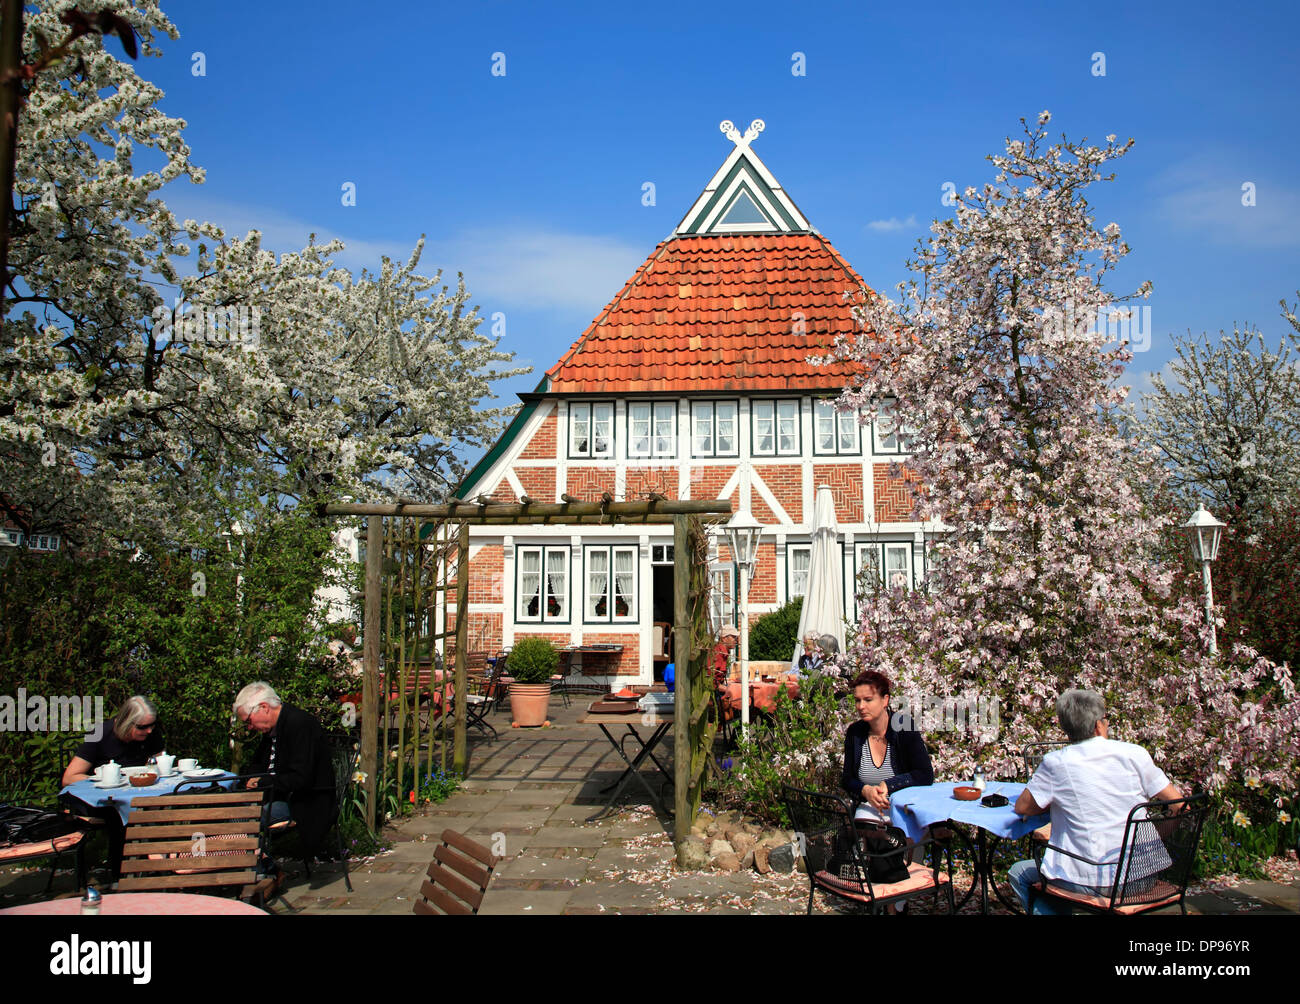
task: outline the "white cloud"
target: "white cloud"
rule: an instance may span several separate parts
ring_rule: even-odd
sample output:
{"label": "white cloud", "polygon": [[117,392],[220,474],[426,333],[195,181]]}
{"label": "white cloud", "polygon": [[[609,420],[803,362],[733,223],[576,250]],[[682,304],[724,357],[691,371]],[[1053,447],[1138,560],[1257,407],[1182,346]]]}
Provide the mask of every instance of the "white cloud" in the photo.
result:
{"label": "white cloud", "polygon": [[[1300,196],[1293,188],[1246,169],[1216,167],[1196,170],[1190,169],[1167,173],[1158,185],[1165,190],[1156,203],[1160,215],[1178,228],[1197,232],[1205,240],[1212,243],[1264,247],[1294,246],[1300,242]],[[1253,184],[1254,205],[1243,205],[1243,185]]]}
{"label": "white cloud", "polygon": [[917,221],[915,215],[909,215],[905,220],[901,220],[896,217],[886,219],[870,221],[866,225],[868,229],[877,232],[895,232],[909,228],[917,227]]}

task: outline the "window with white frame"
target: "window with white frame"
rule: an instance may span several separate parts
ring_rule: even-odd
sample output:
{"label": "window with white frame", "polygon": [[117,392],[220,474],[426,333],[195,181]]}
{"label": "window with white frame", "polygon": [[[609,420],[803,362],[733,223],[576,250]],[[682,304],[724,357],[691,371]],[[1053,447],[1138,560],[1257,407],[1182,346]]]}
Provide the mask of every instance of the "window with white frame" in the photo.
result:
{"label": "window with white frame", "polygon": [[894,412],[894,405],[892,400],[882,404],[873,423],[873,441],[874,451],[879,454],[895,454],[910,453],[912,449],[912,437],[907,429],[898,427]]}
{"label": "window with white frame", "polygon": [[23,539],[23,534],[21,530],[7,529],[0,529],[0,537],[7,541],[9,546],[21,546]]}
{"label": "window with white frame", "polygon": [[628,402],[628,457],[676,457],[676,432],[677,404],[672,401],[655,402]]}
{"label": "window with white frame", "polygon": [[800,451],[799,440],[799,400],[758,400],[751,403],[752,453],[759,456],[798,455]]}
{"label": "window with white frame", "polygon": [[738,402],[730,401],[714,402],[693,402],[691,406],[692,426],[692,455],[696,457],[738,456]]}
{"label": "window with white frame", "polygon": [[516,559],[518,580],[516,622],[568,621],[569,547],[517,546]]}
{"label": "window with white frame", "polygon": [[58,551],[60,539],[58,535],[37,535],[29,538],[29,546],[32,550],[41,551]]}
{"label": "window with white frame", "polygon": [[585,549],[586,585],[584,619],[588,622],[636,621],[638,617],[636,598],[637,572],[637,545],[607,547],[589,547]]}
{"label": "window with white frame", "polygon": [[863,587],[869,589],[874,585],[882,584],[887,588],[902,587],[910,590],[914,584],[912,553],[912,545],[910,541],[898,542],[870,543],[858,544],[855,549],[857,558],[855,581],[855,595],[860,595]]}
{"label": "window with white frame", "polygon": [[572,402],[569,406],[569,457],[576,458],[582,457],[601,458],[614,456],[614,406],[612,402]]}
{"label": "window with white frame", "polygon": [[806,595],[808,586],[809,573],[811,561],[811,545],[792,545],[787,548],[787,601]]}
{"label": "window with white frame", "polygon": [[735,626],[734,597],[736,590],[736,574],[735,565],[728,563],[715,563],[710,566],[711,586],[709,597],[710,603],[710,622],[712,631],[716,636],[724,626]]}
{"label": "window with white frame", "polygon": [[836,411],[832,399],[820,399],[814,402],[814,453],[821,455],[856,455],[860,453],[857,415],[855,411]]}

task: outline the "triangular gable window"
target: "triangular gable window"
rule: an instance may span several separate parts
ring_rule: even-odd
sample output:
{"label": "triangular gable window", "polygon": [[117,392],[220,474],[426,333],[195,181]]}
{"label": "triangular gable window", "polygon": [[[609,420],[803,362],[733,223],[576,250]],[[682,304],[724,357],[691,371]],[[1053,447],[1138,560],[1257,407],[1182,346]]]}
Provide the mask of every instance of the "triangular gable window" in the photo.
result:
{"label": "triangular gable window", "polygon": [[741,191],[720,222],[724,225],[751,224],[770,225],[771,221],[759,208],[747,192]]}

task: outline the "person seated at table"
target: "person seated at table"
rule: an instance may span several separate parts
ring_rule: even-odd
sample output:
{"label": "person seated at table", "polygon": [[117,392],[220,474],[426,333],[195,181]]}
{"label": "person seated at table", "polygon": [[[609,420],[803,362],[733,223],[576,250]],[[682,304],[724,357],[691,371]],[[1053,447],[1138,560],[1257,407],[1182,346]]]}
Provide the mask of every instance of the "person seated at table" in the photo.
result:
{"label": "person seated at table", "polygon": [[[1022,817],[1051,812],[1051,845],[1093,861],[1116,861],[1130,810],[1147,800],[1177,800],[1183,797],[1143,747],[1109,739],[1105,703],[1097,692],[1073,688],[1062,693],[1056,703],[1057,717],[1071,744],[1047,754],[1014,805]],[[1115,867],[1091,865],[1050,848],[1045,852],[1041,872],[1033,860],[1018,861],[1009,871],[1009,880],[1027,911],[1037,915],[1071,914],[1069,902],[1035,892],[1031,887],[1045,877],[1065,889],[1109,898]]]}
{"label": "person seated at table", "polygon": [[725,626],[719,633],[718,641],[714,644],[710,658],[710,668],[715,687],[725,687],[727,682],[731,659],[739,637],[739,630],[732,626]]}
{"label": "person seated at table", "polygon": [[145,697],[136,695],[127,699],[118,711],[109,730],[95,740],[88,738],[79,746],[63,774],[61,783],[66,786],[92,776],[95,769],[111,760],[122,766],[144,766],[152,756],[164,751],[162,733],[157,724],[157,714],[154,705]]}
{"label": "person seated at table", "polygon": [[911,728],[896,729],[891,719],[890,700],[891,683],[887,676],[875,670],[865,670],[852,680],[855,708],[859,718],[846,732],[842,786],[856,800],[855,821],[867,825],[889,824],[890,796],[895,791],[916,785],[933,784],[934,776],[930,755],[919,731]]}
{"label": "person seated at table", "polygon": [[[334,819],[335,785],[331,758],[322,727],[316,718],[304,710],[283,702],[269,684],[259,680],[243,688],[236,697],[233,709],[240,722],[265,736],[245,772],[271,774],[266,782],[272,790],[271,800],[266,810],[266,824],[270,826],[292,819],[297,824],[305,852],[311,856],[319,846]],[[262,779],[254,778],[247,782],[249,788],[261,787]]]}
{"label": "person seated at table", "polygon": [[839,648],[838,642],[832,635],[824,634],[819,637],[810,635],[803,640],[803,651],[798,662],[798,669],[802,675],[815,670],[819,670],[833,661],[838,654]]}

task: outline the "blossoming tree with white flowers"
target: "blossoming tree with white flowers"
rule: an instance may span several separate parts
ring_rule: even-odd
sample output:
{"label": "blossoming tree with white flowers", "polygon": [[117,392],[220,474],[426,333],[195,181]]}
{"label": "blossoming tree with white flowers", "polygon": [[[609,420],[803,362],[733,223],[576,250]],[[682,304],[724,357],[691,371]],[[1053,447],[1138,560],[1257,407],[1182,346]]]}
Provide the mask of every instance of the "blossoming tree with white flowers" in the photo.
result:
{"label": "blossoming tree with white flowers", "polygon": [[848,665],[883,670],[914,705],[949,698],[1000,702],[1000,721],[926,733],[940,775],[966,777],[978,761],[995,777],[1020,777],[1019,749],[1029,741],[1059,737],[1053,701],[1066,687],[1092,687],[1106,695],[1113,736],[1145,745],[1172,778],[1220,788],[1250,770],[1271,785],[1294,789],[1300,731],[1291,673],[1238,646],[1219,661],[1209,659],[1195,597],[1174,595],[1172,570],[1158,563],[1161,537],[1175,532],[1169,517],[1148,507],[1131,484],[1163,475],[1149,454],[1117,432],[1117,411],[1128,390],[1117,382],[1130,355],[1125,345],[1108,342],[1104,314],[1126,299],[1109,291],[1105,280],[1128,250],[1115,223],[1097,229],[1084,190],[1133,144],[1048,143],[1045,113],[992,160],[995,180],[958,196],[953,217],[936,221],[909,267],[917,277],[899,286],[898,302],[871,293],[860,306],[861,333],[840,341],[837,356],[860,363],[862,376],[842,395],[842,406],[895,422],[912,446],[903,472],[914,487],[914,518],[931,527],[925,589],[865,591]]}
{"label": "blossoming tree with white flowers", "polygon": [[[356,277],[331,262],[341,244],[310,245],[300,253],[277,256],[262,246],[257,232],[232,240],[212,224],[177,220],[159,196],[165,184],[204,181],[181,134],[185,123],[158,110],[161,93],[92,36],[74,42],[72,56],[33,80],[19,128],[10,270],[16,278],[0,345],[0,502],[9,517],[83,542],[100,533],[111,540],[188,542],[201,533],[228,529],[243,496],[289,504],[355,494],[436,498],[458,479],[465,453],[492,441],[502,412],[481,406],[495,380],[519,371],[497,367],[509,359],[480,328],[464,287],[417,272],[422,241],[405,264],[384,260],[375,274]],[[158,40],[179,35],[154,0],[111,3],[140,39],[142,60],[160,55]],[[37,37],[55,38],[72,0],[48,0],[26,17],[25,58],[36,59]]]}

